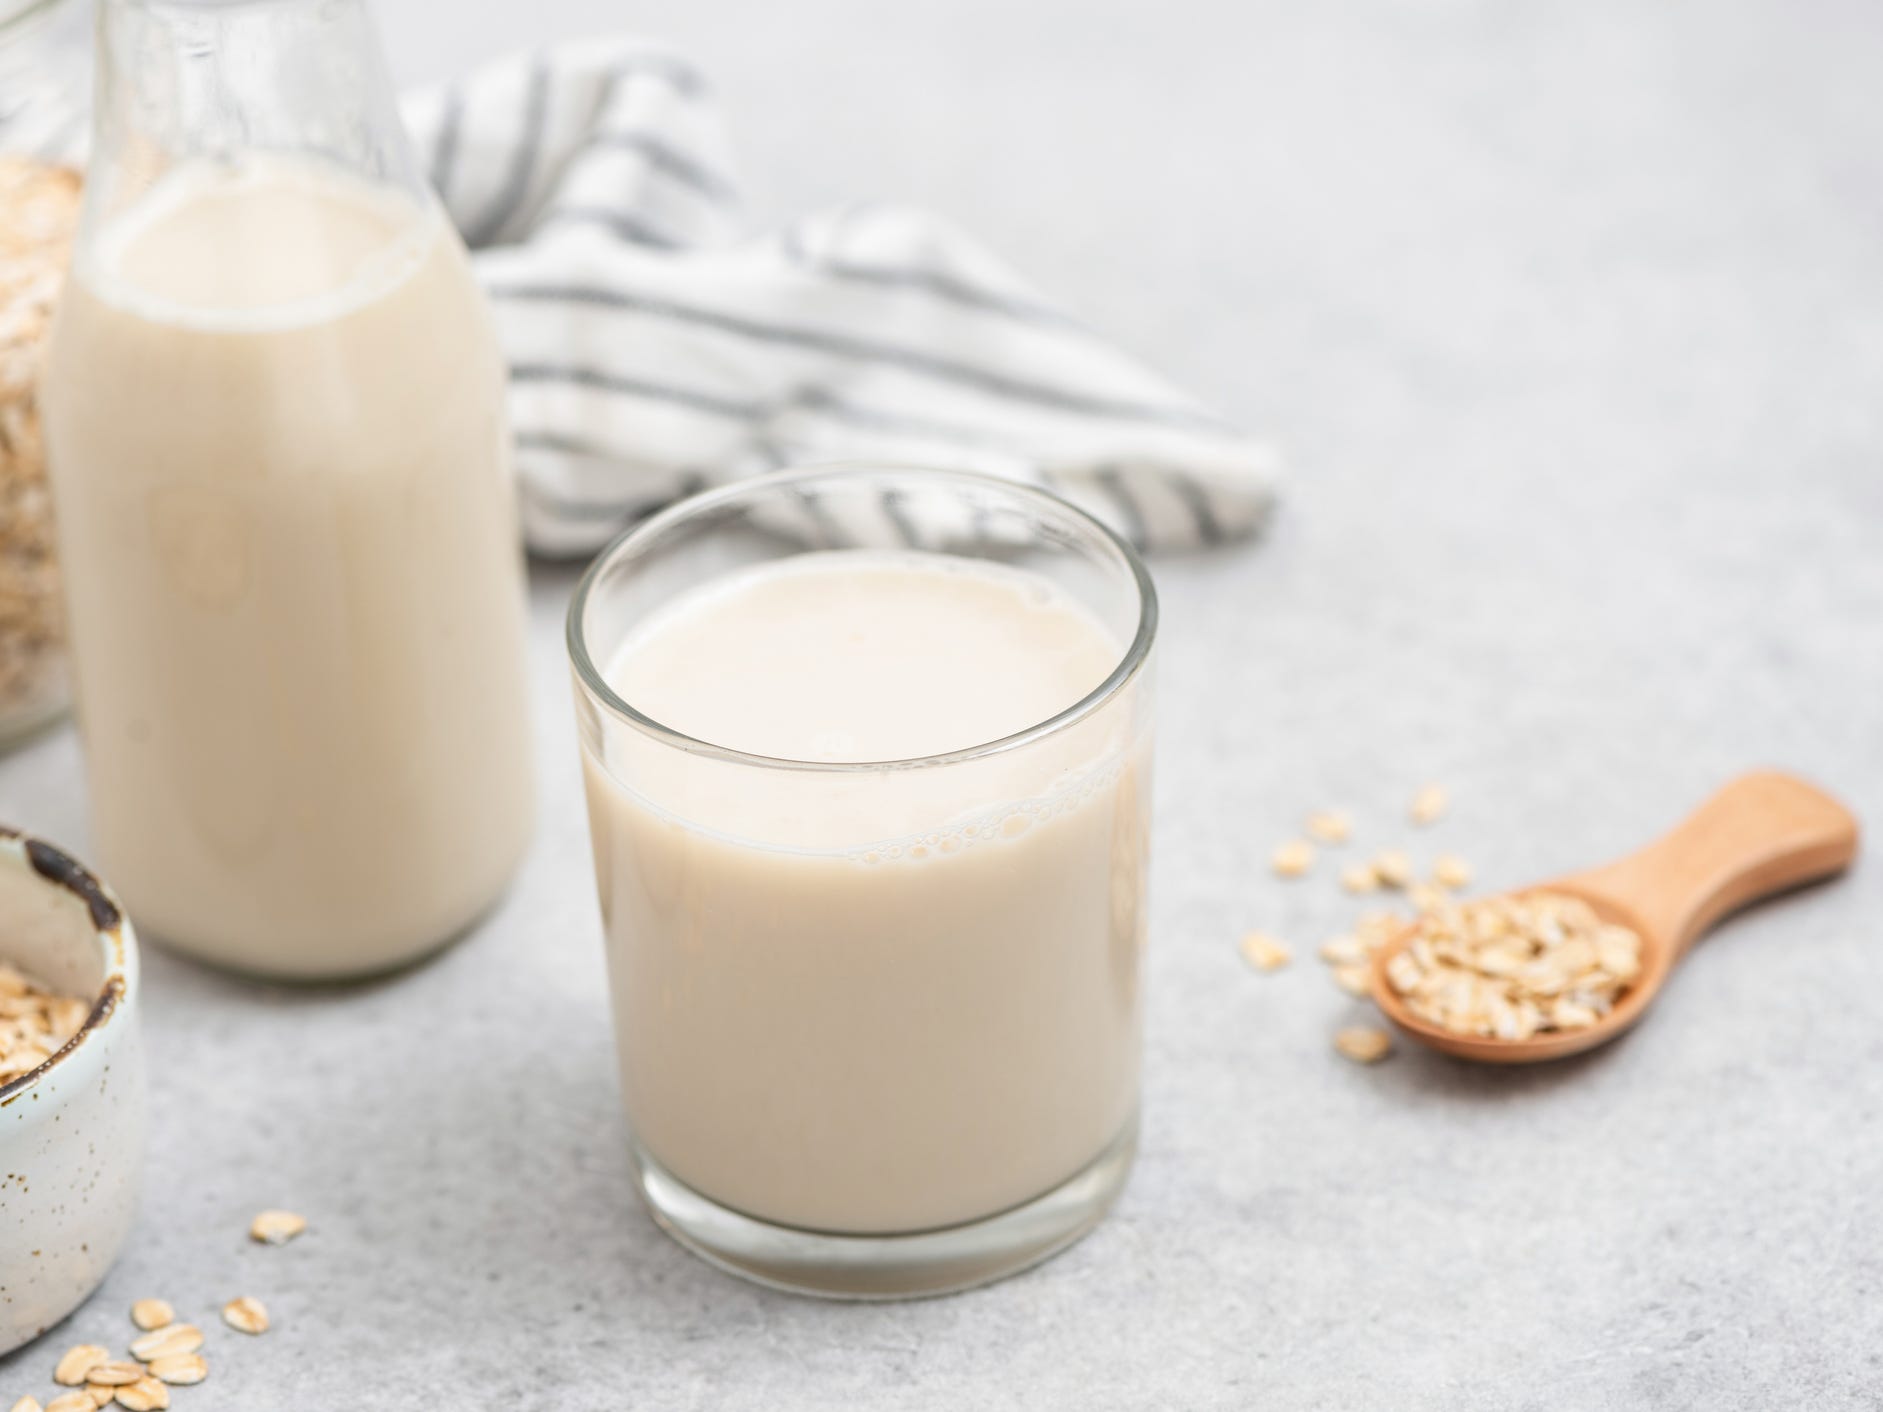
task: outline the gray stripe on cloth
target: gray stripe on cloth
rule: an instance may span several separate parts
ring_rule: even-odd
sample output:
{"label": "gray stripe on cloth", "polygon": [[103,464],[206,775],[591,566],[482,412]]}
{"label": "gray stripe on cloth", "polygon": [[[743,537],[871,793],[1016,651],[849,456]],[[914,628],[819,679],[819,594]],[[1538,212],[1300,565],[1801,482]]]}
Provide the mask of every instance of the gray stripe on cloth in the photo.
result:
{"label": "gray stripe on cloth", "polygon": [[1141,508],[1116,466],[1104,466],[1093,472],[1093,478],[1109,495],[1119,509],[1125,528],[1126,537],[1135,548],[1144,549],[1149,541],[1148,529]]}
{"label": "gray stripe on cloth", "polygon": [[970,536],[973,543],[983,547],[993,542],[993,515],[985,501],[977,497],[972,501],[970,515]]}
{"label": "gray stripe on cloth", "polygon": [[975,427],[902,413],[895,413],[862,407],[823,387],[809,386],[799,390],[794,399],[795,405],[827,416],[832,420],[853,426],[894,434],[918,436],[984,448],[1011,449],[1014,439]]}
{"label": "gray stripe on cloth", "polygon": [[770,411],[764,404],[739,400],[712,393],[613,374],[593,368],[531,363],[513,365],[510,370],[511,381],[521,383],[562,383],[683,406],[716,416],[752,422]]}
{"label": "gray stripe on cloth", "polygon": [[[561,382],[606,393],[681,404],[718,417],[755,423],[772,421],[795,408],[824,416],[833,421],[891,435],[908,436],[973,448],[1012,450],[1014,439],[952,423],[859,407],[818,386],[800,388],[784,401],[740,401],[706,392],[616,375],[583,365],[518,364],[511,368],[512,381],[536,384]],[[789,464],[788,460],[773,459],[772,469]],[[774,459],[779,455],[774,447],[767,447]]]}
{"label": "gray stripe on cloth", "polygon": [[814,258],[800,245],[786,249],[807,268],[839,281],[890,289],[902,289],[924,293],[956,304],[1031,324],[1085,334],[1085,326],[1068,316],[1044,306],[988,291],[949,274],[918,269],[885,267]]}
{"label": "gray stripe on cloth", "polygon": [[449,83],[443,90],[439,127],[432,156],[430,184],[441,200],[447,200],[456,160],[463,109],[463,96],[457,83]]}
{"label": "gray stripe on cloth", "polygon": [[[794,486],[791,492],[802,508],[818,541],[830,548],[848,545],[853,539],[824,503],[822,495],[801,486]],[[792,460],[772,437],[762,436],[754,442],[753,452],[762,463],[761,475],[768,475],[787,468]]]}
{"label": "gray stripe on cloth", "polygon": [[843,333],[770,323],[661,297],[587,285],[493,283],[487,291],[493,298],[524,302],[569,303],[615,309],[716,330],[755,341],[794,346],[859,361],[875,363],[972,388],[1005,399],[1108,420],[1144,423],[1219,434],[1234,434],[1220,419],[1196,410],[1089,395],[1005,375],[950,358]]}
{"label": "gray stripe on cloth", "polygon": [[[877,265],[814,253],[804,234],[805,221],[786,226],[779,246],[786,258],[806,269],[840,282],[923,293],[966,307],[1045,327],[1057,327],[1070,332],[1089,333],[1079,321],[1035,301],[986,289],[965,278],[941,271],[908,266]],[[869,207],[855,207],[844,210],[831,225],[831,244],[841,244],[844,231],[868,219]]]}
{"label": "gray stripe on cloth", "polygon": [[714,202],[729,203],[737,199],[733,183],[713,172],[687,154],[651,134],[639,132],[597,132],[583,143],[583,149],[590,150],[602,148],[629,151],[643,156],[651,166]]}
{"label": "gray stripe on cloth", "polygon": [[[795,492],[826,546],[836,547],[844,543],[846,538],[841,528],[824,503],[820,493],[798,486]],[[781,459],[773,465],[772,470],[779,469],[784,464]]]}
{"label": "gray stripe on cloth", "polygon": [[652,77],[662,79],[679,94],[688,98],[696,98],[708,92],[708,83],[699,71],[676,57],[658,54],[641,54],[626,59],[606,70],[602,89],[597,99],[597,109],[603,108],[616,96],[622,83],[636,77]]}
{"label": "gray stripe on cloth", "polygon": [[539,56],[532,61],[525,97],[522,126],[503,184],[483,218],[465,232],[466,243],[473,249],[488,245],[523,204],[539,157],[545,126],[550,76],[547,61]]}
{"label": "gray stripe on cloth", "polygon": [[1177,471],[1161,470],[1159,475],[1185,505],[1191,514],[1196,526],[1200,542],[1206,546],[1213,546],[1222,542],[1225,537],[1206,492],[1201,485],[1188,475]]}
{"label": "gray stripe on cloth", "polygon": [[[694,468],[681,472],[669,490],[660,493],[602,500],[567,496],[526,480],[521,483],[524,496],[539,508],[565,519],[599,523],[614,520],[632,521],[644,518],[708,487],[714,482]],[[518,433],[518,448],[550,450],[561,454],[586,455],[609,460],[615,453],[605,447],[573,442],[555,433]]]}
{"label": "gray stripe on cloth", "polygon": [[552,430],[517,430],[514,434],[514,441],[519,448],[549,451],[573,455],[613,458],[620,454],[601,442]]}
{"label": "gray stripe on cloth", "polygon": [[531,482],[523,481],[523,488],[526,498],[535,505],[561,519],[588,523],[631,522],[648,516],[673,502],[673,496],[647,497],[629,501],[592,502],[564,497]]}
{"label": "gray stripe on cloth", "polygon": [[903,502],[905,498],[903,492],[892,488],[885,488],[879,495],[882,512],[906,545],[920,548],[921,540],[918,529],[904,508]]}
{"label": "gray stripe on cloth", "polygon": [[816,263],[805,242],[802,230],[803,222],[793,222],[785,227],[780,234],[779,243],[781,252],[786,258],[794,263],[810,267]]}

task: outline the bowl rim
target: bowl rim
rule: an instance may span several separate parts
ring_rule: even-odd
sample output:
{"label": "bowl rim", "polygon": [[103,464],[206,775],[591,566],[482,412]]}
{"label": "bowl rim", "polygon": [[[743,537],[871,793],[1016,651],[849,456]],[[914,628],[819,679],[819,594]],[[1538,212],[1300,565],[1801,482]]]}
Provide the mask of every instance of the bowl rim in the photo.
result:
{"label": "bowl rim", "polygon": [[130,1009],[137,991],[139,968],[134,930],[120,902],[104,882],[64,850],[25,831],[0,824],[0,867],[18,868],[36,874],[43,885],[69,892],[85,906],[92,923],[94,940],[104,965],[104,977],[87,1019],[66,1043],[36,1068],[0,1086],[0,1111],[32,1091],[46,1078],[83,1051],[87,1042],[105,1030],[115,1016]]}

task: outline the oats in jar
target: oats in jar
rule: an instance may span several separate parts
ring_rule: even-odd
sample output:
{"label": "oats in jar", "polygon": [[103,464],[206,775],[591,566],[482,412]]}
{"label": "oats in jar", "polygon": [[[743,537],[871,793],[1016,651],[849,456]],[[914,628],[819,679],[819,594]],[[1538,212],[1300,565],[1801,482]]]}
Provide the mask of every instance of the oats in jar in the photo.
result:
{"label": "oats in jar", "polygon": [[63,626],[52,518],[36,392],[41,350],[61,283],[78,212],[80,184],[77,173],[16,157],[0,156],[0,738],[38,719],[62,702],[64,690]]}

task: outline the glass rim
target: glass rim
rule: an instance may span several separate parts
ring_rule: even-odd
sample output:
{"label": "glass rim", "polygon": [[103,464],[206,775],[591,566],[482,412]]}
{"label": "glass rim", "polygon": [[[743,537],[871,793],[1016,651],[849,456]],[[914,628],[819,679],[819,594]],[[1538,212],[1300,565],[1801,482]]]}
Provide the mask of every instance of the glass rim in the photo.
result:
{"label": "glass rim", "polygon": [[[592,559],[575,587],[565,618],[565,642],[570,661],[584,690],[615,716],[642,733],[685,752],[747,766],[825,774],[859,774],[954,765],[1005,753],[1058,733],[1091,716],[1124,690],[1143,668],[1153,643],[1160,613],[1155,586],[1140,555],[1120,534],[1081,507],[1042,487],[976,471],[891,462],[843,461],[789,468],[740,479],[681,500],[617,534]],[[988,487],[1070,516],[1090,527],[1118,556],[1132,577],[1138,604],[1136,630],[1110,673],[1090,692],[1046,719],[993,740],[936,754],[874,761],[812,761],[745,751],[694,737],[656,720],[634,707],[607,684],[588,650],[582,622],[589,596],[603,571],[639,541],[654,538],[679,523],[767,489],[885,474],[899,475]]]}

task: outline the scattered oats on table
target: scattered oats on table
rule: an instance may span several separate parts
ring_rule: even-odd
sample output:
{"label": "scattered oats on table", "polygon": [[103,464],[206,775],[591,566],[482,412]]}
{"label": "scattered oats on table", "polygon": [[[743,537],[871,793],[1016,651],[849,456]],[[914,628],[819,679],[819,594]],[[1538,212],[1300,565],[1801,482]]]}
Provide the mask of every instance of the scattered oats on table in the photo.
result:
{"label": "scattered oats on table", "polygon": [[174,1322],[175,1316],[173,1306],[161,1299],[143,1299],[133,1304],[130,1314],[133,1323],[141,1330],[150,1331],[162,1328]]}
{"label": "scattered oats on table", "polygon": [[166,1357],[154,1360],[150,1364],[150,1373],[164,1383],[176,1386],[197,1385],[206,1379],[208,1370],[206,1360],[198,1353]]}
{"label": "scattered oats on table", "polygon": [[1424,826],[1434,823],[1446,813],[1449,805],[1449,796],[1444,788],[1436,784],[1428,784],[1420,789],[1414,797],[1409,810],[1411,820],[1415,825]]}
{"label": "scattered oats on table", "polygon": [[43,1412],[43,1408],[38,1400],[29,1394],[18,1399],[9,1410],[9,1412]]}
{"label": "scattered oats on table", "polygon": [[96,1412],[96,1405],[88,1392],[81,1390],[61,1394],[46,1405],[45,1412]]}
{"label": "scattered oats on table", "polygon": [[1371,863],[1372,872],[1379,883],[1395,889],[1406,887],[1412,880],[1412,865],[1407,854],[1399,850],[1386,850],[1377,855]]}
{"label": "scattered oats on table", "polygon": [[1352,828],[1350,817],[1341,810],[1321,810],[1310,814],[1305,823],[1306,832],[1314,839],[1322,843],[1333,845],[1343,844],[1350,839]]}
{"label": "scattered oats on table", "polygon": [[106,1407],[114,1401],[120,1389],[114,1385],[96,1384],[89,1384],[82,1390],[89,1395],[95,1407],[100,1408]]}
{"label": "scattered oats on table", "polygon": [[1335,1047],[1344,1056],[1358,1063],[1367,1064],[1375,1063],[1388,1056],[1392,1050],[1392,1043],[1389,1035],[1382,1030],[1371,1027],[1350,1027],[1338,1030],[1333,1040]]}
{"label": "scattered oats on table", "polygon": [[1240,950],[1247,963],[1259,971],[1267,973],[1278,970],[1288,965],[1292,958],[1290,949],[1286,944],[1264,933],[1252,931],[1244,935],[1240,943]]}
{"label": "scattered oats on table", "polygon": [[1356,935],[1341,935],[1330,939],[1321,946],[1319,954],[1322,960],[1332,966],[1344,966],[1364,963],[1370,955],[1367,945]]}
{"label": "scattered oats on table", "polygon": [[1446,854],[1438,857],[1433,866],[1433,879],[1439,886],[1452,891],[1457,891],[1469,886],[1473,875],[1469,864],[1458,855]]}
{"label": "scattered oats on table", "polygon": [[72,1347],[58,1360],[53,1375],[54,1381],[67,1387],[79,1387],[87,1381],[87,1375],[93,1367],[109,1361],[111,1356],[109,1350],[100,1345],[77,1345]]}
{"label": "scattered oats on table", "polygon": [[203,1346],[204,1336],[199,1327],[185,1323],[173,1323],[142,1335],[131,1343],[130,1350],[133,1356],[147,1363],[162,1358],[180,1356],[196,1352]]}
{"label": "scattered oats on table", "polygon": [[1331,972],[1336,983],[1343,991],[1356,997],[1364,997],[1371,994],[1372,968],[1370,964],[1334,966]]}
{"label": "scattered oats on table", "polygon": [[264,1305],[258,1300],[251,1297],[241,1297],[226,1304],[221,1311],[223,1319],[230,1327],[247,1334],[260,1335],[270,1328],[269,1316]]}
{"label": "scattered oats on table", "polygon": [[1284,878],[1298,878],[1307,873],[1315,862],[1315,849],[1305,840],[1290,840],[1276,849],[1271,859],[1271,865],[1275,873]]}
{"label": "scattered oats on table", "polygon": [[98,1363],[87,1370],[85,1382],[93,1387],[116,1387],[130,1384],[145,1376],[146,1370],[143,1363],[119,1360]]}
{"label": "scattered oats on table", "polygon": [[307,1228],[307,1220],[296,1213],[280,1210],[266,1210],[256,1215],[249,1229],[250,1238],[254,1241],[271,1246],[284,1244],[302,1234]]}
{"label": "scattered oats on table", "polygon": [[1380,881],[1372,864],[1368,863],[1355,863],[1343,868],[1340,875],[1340,883],[1344,890],[1352,894],[1365,894],[1377,890]]}
{"label": "scattered oats on table", "polygon": [[162,1412],[170,1406],[169,1388],[158,1378],[147,1376],[128,1386],[119,1389],[116,1396],[119,1404],[130,1412]]}

